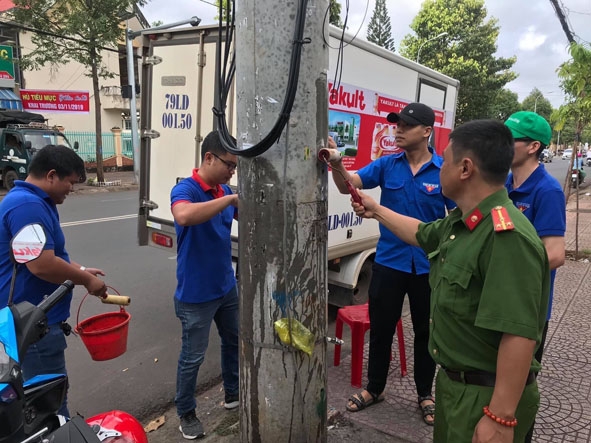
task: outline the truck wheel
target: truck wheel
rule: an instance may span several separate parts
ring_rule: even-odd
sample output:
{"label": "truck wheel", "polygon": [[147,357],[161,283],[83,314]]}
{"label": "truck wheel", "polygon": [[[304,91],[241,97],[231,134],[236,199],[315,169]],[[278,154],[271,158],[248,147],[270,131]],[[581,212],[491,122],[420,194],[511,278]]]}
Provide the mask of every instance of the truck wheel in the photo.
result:
{"label": "truck wheel", "polygon": [[357,284],[353,291],[353,295],[351,299],[351,305],[357,305],[364,304],[368,302],[368,291],[372,275],[372,267],[373,261],[369,259],[363,263],[360,273],[358,277]]}
{"label": "truck wheel", "polygon": [[14,180],[18,180],[18,176],[16,172],[13,170],[7,170],[3,175],[3,182],[4,186],[7,190],[11,190],[14,186]]}

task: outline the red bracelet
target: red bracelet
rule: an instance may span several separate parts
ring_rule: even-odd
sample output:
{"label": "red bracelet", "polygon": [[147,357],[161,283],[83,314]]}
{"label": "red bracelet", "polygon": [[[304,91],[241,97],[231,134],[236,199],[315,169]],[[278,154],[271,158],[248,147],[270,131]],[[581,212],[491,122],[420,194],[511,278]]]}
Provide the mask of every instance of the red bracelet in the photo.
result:
{"label": "red bracelet", "polygon": [[514,418],[510,420],[503,419],[491,413],[488,406],[484,406],[483,409],[483,413],[488,417],[498,423],[504,426],[510,427],[514,427],[517,426],[518,422],[516,418]]}

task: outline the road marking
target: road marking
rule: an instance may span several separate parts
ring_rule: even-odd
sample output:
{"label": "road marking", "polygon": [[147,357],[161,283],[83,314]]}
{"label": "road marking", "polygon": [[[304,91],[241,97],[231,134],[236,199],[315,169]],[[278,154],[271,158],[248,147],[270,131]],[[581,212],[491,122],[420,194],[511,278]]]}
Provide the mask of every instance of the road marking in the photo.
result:
{"label": "road marking", "polygon": [[99,201],[101,202],[111,202],[122,201],[137,200],[137,197],[130,197],[128,198],[119,198],[105,199]]}
{"label": "road marking", "polygon": [[96,219],[82,220],[78,221],[68,222],[61,223],[61,227],[66,227],[82,225],[90,224],[107,222],[128,219],[137,218],[137,214],[128,214],[128,215],[109,217]]}

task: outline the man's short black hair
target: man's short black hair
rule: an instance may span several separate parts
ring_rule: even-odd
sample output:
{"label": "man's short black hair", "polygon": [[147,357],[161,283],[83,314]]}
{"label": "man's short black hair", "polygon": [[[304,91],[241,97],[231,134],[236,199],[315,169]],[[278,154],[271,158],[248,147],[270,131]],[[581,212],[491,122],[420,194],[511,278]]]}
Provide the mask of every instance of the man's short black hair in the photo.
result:
{"label": "man's short black hair", "polygon": [[496,185],[505,183],[509,171],[513,160],[514,152],[514,141],[510,130],[499,120],[476,120],[463,124],[452,131],[449,137],[452,144],[454,162],[458,161],[463,157],[470,157],[481,171],[483,178],[487,183]]}
{"label": "man's short black hair", "polygon": [[29,174],[35,178],[43,178],[50,170],[55,170],[58,177],[63,179],[75,173],[80,177],[80,182],[86,181],[86,174],[84,162],[75,151],[70,148],[63,145],[47,145],[34,154],[29,167]]}
{"label": "man's short black hair", "polygon": [[[220,156],[226,154],[227,152],[222,146],[218,132],[215,130],[209,133],[204,139],[201,145],[201,160],[203,161],[204,157],[207,152]],[[236,142],[235,137],[231,137],[235,144]]]}

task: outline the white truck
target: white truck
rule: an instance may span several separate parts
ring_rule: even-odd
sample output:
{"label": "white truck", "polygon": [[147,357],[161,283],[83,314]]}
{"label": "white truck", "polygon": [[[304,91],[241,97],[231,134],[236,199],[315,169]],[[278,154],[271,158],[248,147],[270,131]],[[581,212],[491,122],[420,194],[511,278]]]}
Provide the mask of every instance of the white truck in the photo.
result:
{"label": "white truck", "polygon": [[[214,127],[214,93],[217,89],[215,64],[218,30],[217,26],[198,27],[144,33],[142,67],[140,199],[138,232],[140,245],[149,245],[176,251],[176,237],[170,207],[170,191],[177,182],[191,173],[192,168],[200,166],[200,142]],[[388,112],[397,111],[414,100],[424,103],[435,109],[436,119],[432,144],[439,153],[444,149],[454,121],[459,82],[366,41],[345,34],[341,75],[335,76],[335,67],[342,30],[331,26],[329,32],[330,51],[329,84],[329,132],[346,155],[345,164],[350,171],[357,170],[377,158],[397,151],[394,134],[395,125],[386,122]],[[348,195],[341,195],[329,179],[328,218],[329,302],[339,306],[366,302],[372,262],[379,233],[377,222],[356,217],[351,209]],[[233,97],[229,98],[227,115],[230,130],[235,133],[236,119]],[[379,190],[372,190],[373,197],[379,197]],[[340,83],[335,84],[334,77],[340,78]],[[236,225],[232,234],[238,234]]]}

